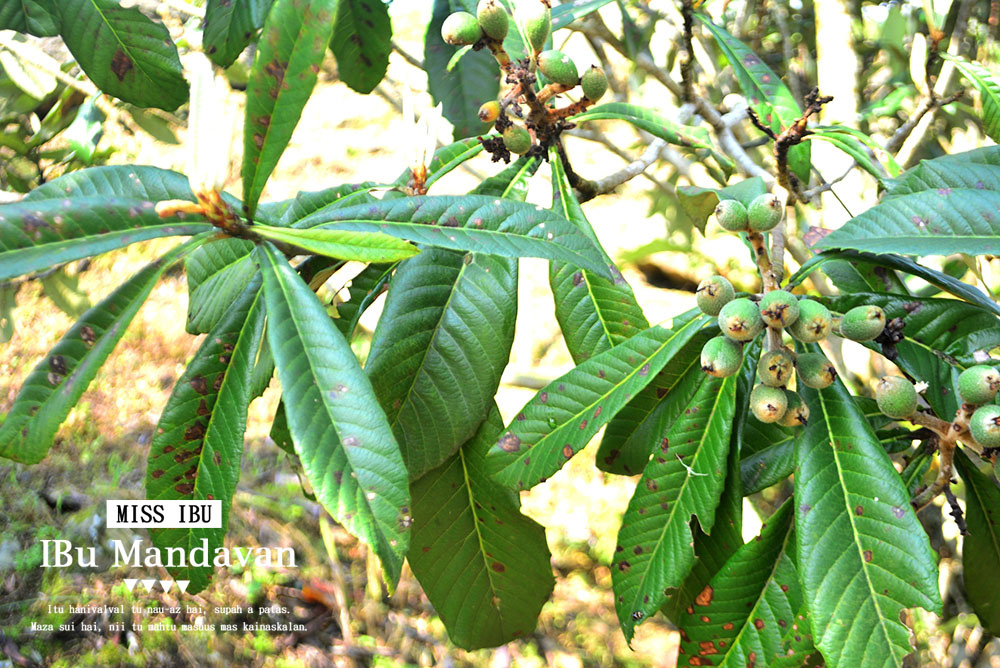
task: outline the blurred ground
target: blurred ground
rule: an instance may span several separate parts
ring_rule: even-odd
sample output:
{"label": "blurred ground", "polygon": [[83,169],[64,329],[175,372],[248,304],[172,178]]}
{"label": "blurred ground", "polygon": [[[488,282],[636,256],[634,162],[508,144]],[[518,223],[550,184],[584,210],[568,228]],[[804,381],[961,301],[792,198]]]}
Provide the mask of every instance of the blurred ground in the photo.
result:
{"label": "blurred ground", "polygon": [[[593,467],[594,444],[573,459],[564,470],[522,497],[525,511],[545,526],[559,580],[551,601],[544,607],[536,636],[495,651],[463,652],[448,644],[445,631],[408,570],[391,598],[373,578],[363,549],[303,496],[292,462],[266,438],[278,395],[275,386],[251,406],[246,452],[227,543],[242,546],[290,546],[296,549],[300,569],[290,572],[221,570],[210,588],[196,598],[203,606],[276,603],[290,609],[282,618],[306,621],[309,631],[297,634],[180,633],[171,629],[143,633],[65,634],[28,641],[20,633],[29,618],[53,623],[127,621],[129,614],[105,620],[48,612],[48,605],[98,603],[167,606],[178,601],[169,594],[128,593],[120,583],[126,572],[92,574],[39,568],[41,538],[67,538],[82,543],[112,537],[101,517],[105,498],[142,498],[146,451],[160,412],[200,339],[183,333],[187,287],[182,273],[173,273],[159,285],[62,430],[48,458],[32,468],[0,462],[0,650],[15,650],[27,659],[54,666],[197,665],[325,666],[330,663],[364,665],[673,666],[677,637],[660,619],[642,625],[630,651],[618,629],[610,588],[609,562],[617,528],[636,480],[607,477]],[[413,89],[419,103],[426,99],[424,74],[394,53],[383,95],[358,96],[336,80],[333,63],[327,67],[264,197],[277,200],[344,182],[393,179],[405,166],[412,137],[397,108],[404,87]],[[507,380],[551,379],[572,365],[555,321],[545,262],[522,260],[519,322]],[[25,376],[73,322],[45,299],[34,281],[19,290],[14,339],[0,349],[0,412],[9,408]],[[663,236],[664,218],[647,216],[646,183],[636,182],[585,207],[603,244],[612,256]],[[81,287],[96,301],[172,242],[158,241],[98,258],[80,278]],[[185,149],[112,132],[103,140],[121,148],[114,161],[184,169]],[[624,272],[653,323],[693,306],[693,294],[651,287],[633,267]],[[625,163],[587,141],[573,140],[569,146],[576,168],[586,176],[599,177]],[[393,7],[397,41],[418,56],[426,15],[413,2]],[[535,390],[504,383],[497,398],[504,416],[509,419]],[[464,193],[478,182],[469,171],[458,170],[437,184],[431,194]],[[550,186],[541,171],[531,189],[530,200],[548,205]],[[662,263],[693,280],[699,277],[679,253]],[[489,176],[501,168],[480,157],[469,164],[476,173]],[[239,147],[235,145],[229,190],[238,194]],[[371,329],[381,306],[377,303],[362,322]],[[630,149],[636,135],[621,130],[623,148]],[[242,94],[234,93],[231,104],[241,106]]]}

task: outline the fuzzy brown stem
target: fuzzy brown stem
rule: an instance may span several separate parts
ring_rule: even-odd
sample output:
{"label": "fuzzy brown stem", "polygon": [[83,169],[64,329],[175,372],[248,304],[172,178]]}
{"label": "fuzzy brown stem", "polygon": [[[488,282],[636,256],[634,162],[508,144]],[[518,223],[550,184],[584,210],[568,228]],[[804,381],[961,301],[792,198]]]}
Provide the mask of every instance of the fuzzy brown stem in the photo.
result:
{"label": "fuzzy brown stem", "polygon": [[575,87],[561,84],[550,83],[539,91],[536,96],[538,102],[543,104],[556,95],[566,92]]}
{"label": "fuzzy brown stem", "polygon": [[918,493],[911,503],[915,510],[919,511],[945,490],[949,487],[954,471],[954,453],[959,439],[968,432],[968,422],[975,408],[972,404],[963,404],[958,410],[954,420],[940,439],[938,444],[939,454],[939,470],[938,475],[933,483]]}

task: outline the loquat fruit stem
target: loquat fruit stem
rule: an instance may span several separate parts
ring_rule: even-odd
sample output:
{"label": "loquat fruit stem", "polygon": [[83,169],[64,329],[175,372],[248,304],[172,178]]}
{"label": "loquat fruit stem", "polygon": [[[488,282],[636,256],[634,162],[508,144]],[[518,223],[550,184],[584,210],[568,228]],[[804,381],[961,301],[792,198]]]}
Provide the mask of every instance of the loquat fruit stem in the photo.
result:
{"label": "loquat fruit stem", "polygon": [[[922,490],[910,501],[913,508],[918,511],[927,505],[935,498],[949,488],[954,471],[954,454],[959,438],[968,433],[968,423],[976,406],[966,403],[959,408],[953,421],[947,428],[939,440],[938,446],[939,454],[939,472],[933,483]],[[919,425],[917,414],[907,418]],[[923,425],[936,430],[931,425]],[[939,420],[943,425],[948,423]]]}

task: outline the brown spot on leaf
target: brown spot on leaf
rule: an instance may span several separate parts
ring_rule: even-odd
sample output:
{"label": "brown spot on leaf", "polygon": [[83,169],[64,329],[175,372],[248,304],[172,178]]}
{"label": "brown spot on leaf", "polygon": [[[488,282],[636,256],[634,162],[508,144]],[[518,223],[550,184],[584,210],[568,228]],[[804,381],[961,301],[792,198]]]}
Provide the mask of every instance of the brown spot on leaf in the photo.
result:
{"label": "brown spot on leaf", "polygon": [[864,550],[863,555],[865,562],[871,562],[873,558],[873,554],[872,550]]}
{"label": "brown spot on leaf", "polygon": [[726,623],[721,627],[725,630],[731,630],[734,628],[734,624],[731,622],[727,622],[729,623]]}
{"label": "brown spot on leaf", "polygon": [[88,325],[84,325],[80,331],[81,338],[85,344],[89,347],[93,346],[96,341],[96,335],[92,327]]}
{"label": "brown spot on leaf", "polygon": [[198,375],[191,379],[189,383],[192,389],[199,394],[203,395],[207,394],[208,388],[206,379],[202,375]]}
{"label": "brown spot on leaf", "polygon": [[111,70],[121,83],[133,66],[133,60],[126,54],[122,48],[118,48],[115,53],[110,64]]}
{"label": "brown spot on leaf", "polygon": [[498,446],[506,452],[516,452],[520,449],[521,439],[516,435],[508,431],[499,438],[498,442]]}
{"label": "brown spot on leaf", "polygon": [[714,594],[714,590],[711,585],[707,585],[695,598],[695,604],[701,606],[706,606],[710,604]]}
{"label": "brown spot on leaf", "polygon": [[196,421],[185,430],[184,437],[185,441],[191,441],[198,440],[204,437],[206,430],[205,426],[200,421]]}
{"label": "brown spot on leaf", "polygon": [[157,479],[164,475],[165,471],[161,469],[157,469],[157,470],[152,471],[151,476],[152,478]]}
{"label": "brown spot on leaf", "polygon": [[499,562],[494,561],[491,565],[492,570],[496,572],[501,573],[505,572],[505,566]]}
{"label": "brown spot on leaf", "polygon": [[182,495],[186,495],[191,494],[194,490],[195,485],[192,483],[181,483],[176,485],[175,486],[175,490]]}
{"label": "brown spot on leaf", "polygon": [[859,504],[855,507],[854,511],[856,515],[861,516],[864,514],[864,510],[863,506]]}
{"label": "brown spot on leaf", "polygon": [[207,405],[207,403],[203,397],[200,402],[196,412],[200,416],[208,416],[211,412]]}
{"label": "brown spot on leaf", "polygon": [[569,459],[573,456],[574,452],[572,447],[569,443],[563,446],[562,452],[563,456],[567,459]]}
{"label": "brown spot on leaf", "polygon": [[763,620],[759,618],[756,618],[753,623],[755,627],[757,630],[761,630],[764,628],[765,624]]}
{"label": "brown spot on leaf", "polygon": [[618,569],[622,572],[626,572],[630,569],[631,565],[627,560],[622,560],[618,565]]}

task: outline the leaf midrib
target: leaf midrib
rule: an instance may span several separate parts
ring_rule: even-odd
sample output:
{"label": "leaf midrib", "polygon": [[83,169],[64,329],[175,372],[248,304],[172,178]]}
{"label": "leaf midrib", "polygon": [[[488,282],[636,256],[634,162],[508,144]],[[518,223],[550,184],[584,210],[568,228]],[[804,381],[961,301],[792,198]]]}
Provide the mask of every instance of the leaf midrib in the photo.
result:
{"label": "leaf midrib", "polygon": [[[850,506],[846,485],[843,475],[843,469],[837,449],[835,445],[838,440],[830,428],[830,421],[831,415],[827,407],[827,400],[822,391],[816,392],[823,413],[829,444],[836,466],[839,485],[845,505],[845,514],[848,518],[851,526],[852,541],[857,550],[858,562],[865,577],[866,586],[877,615],[877,627],[882,630],[888,648],[896,647],[885,623],[885,617],[881,609],[880,603],[870,577],[862,549],[858,539],[861,534],[855,523],[853,510]],[[829,628],[822,631],[824,637]]]}
{"label": "leaf midrib", "polygon": [[111,33],[122,50],[141,73],[149,80],[155,81],[155,78],[148,73],[134,55],[129,47],[123,42],[113,24],[108,19],[95,0],[87,0],[92,6],[107,28]]}
{"label": "leaf midrib", "polygon": [[[714,424],[714,417],[734,376],[730,376],[724,379],[714,397],[711,412],[707,419],[695,452],[695,457],[691,465],[683,462],[685,474],[684,479],[670,507],[656,543],[651,555],[650,561],[655,560],[662,547],[664,538],[670,526],[673,525],[678,507],[684,505],[681,500],[693,476],[691,472],[699,460],[704,451],[704,446],[710,426]],[[633,608],[639,605],[640,598],[646,578],[651,569],[647,567],[640,577],[635,595],[633,597]],[[711,524],[706,528],[701,522],[701,517],[696,511],[690,514],[698,518],[699,522],[706,534],[710,534]],[[697,398],[700,387],[686,404],[689,405]],[[630,626],[634,628],[635,622]]]}

